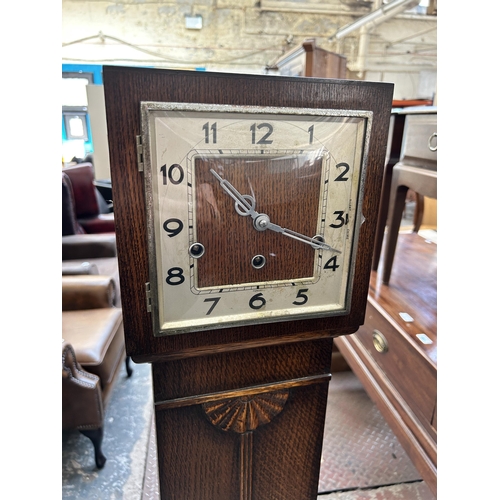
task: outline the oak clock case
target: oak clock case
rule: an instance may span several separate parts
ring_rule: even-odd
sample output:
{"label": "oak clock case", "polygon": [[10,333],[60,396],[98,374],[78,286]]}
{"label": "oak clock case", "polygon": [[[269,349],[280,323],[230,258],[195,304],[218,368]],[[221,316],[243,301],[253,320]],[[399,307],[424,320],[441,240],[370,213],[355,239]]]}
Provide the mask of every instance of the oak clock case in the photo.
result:
{"label": "oak clock case", "polygon": [[349,314],[358,232],[363,217],[361,209],[372,116],[370,111],[334,110],[143,102],[141,108],[150,277],[149,288],[154,336],[164,336],[244,325]]}

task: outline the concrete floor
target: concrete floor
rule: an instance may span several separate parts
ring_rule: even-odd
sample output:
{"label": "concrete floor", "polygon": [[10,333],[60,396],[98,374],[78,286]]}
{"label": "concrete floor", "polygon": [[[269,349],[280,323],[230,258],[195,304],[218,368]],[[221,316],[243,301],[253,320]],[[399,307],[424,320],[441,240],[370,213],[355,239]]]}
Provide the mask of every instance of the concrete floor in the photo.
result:
{"label": "concrete floor", "polygon": [[[423,481],[376,407],[371,401],[352,371],[333,373],[329,394],[318,496],[318,500],[436,500]],[[92,445],[88,439],[77,432],[63,432],[62,445],[62,498],[68,500],[159,500],[156,470],[156,448],[153,421],[150,366],[146,364],[133,364],[134,370],[132,377],[128,379],[124,368],[107,407],[103,451],[107,458],[106,466],[100,470],[95,469]]]}

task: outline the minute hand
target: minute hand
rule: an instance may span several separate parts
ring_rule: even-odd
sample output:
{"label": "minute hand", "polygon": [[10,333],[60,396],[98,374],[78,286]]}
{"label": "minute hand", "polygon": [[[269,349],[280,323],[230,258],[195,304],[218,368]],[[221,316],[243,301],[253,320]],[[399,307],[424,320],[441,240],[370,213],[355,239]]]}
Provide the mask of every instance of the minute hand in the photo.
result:
{"label": "minute hand", "polygon": [[[269,222],[264,228],[273,231],[277,232],[294,239],[310,245],[316,249],[321,249],[333,251],[340,254],[341,252],[333,248],[327,244],[317,239],[303,235],[301,234],[273,223]],[[260,217],[268,217],[264,214],[260,214]],[[255,226],[255,219],[254,224]]]}

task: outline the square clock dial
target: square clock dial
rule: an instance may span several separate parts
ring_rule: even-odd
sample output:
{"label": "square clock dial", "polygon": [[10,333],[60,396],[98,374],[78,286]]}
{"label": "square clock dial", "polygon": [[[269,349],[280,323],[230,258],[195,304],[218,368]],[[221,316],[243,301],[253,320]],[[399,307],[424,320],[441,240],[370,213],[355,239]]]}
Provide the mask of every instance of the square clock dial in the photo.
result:
{"label": "square clock dial", "polygon": [[149,243],[150,293],[154,332],[157,336],[254,324],[349,314],[358,230],[363,218],[361,211],[364,177],[373,112],[360,111],[143,102],[142,107],[142,133]]}

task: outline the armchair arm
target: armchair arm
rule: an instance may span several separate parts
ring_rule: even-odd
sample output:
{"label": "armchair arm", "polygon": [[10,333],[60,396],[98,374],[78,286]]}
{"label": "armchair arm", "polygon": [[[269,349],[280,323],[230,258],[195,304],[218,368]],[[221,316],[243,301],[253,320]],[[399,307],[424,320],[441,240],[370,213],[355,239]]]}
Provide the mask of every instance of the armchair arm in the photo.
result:
{"label": "armchair arm", "polygon": [[77,362],[75,353],[71,344],[65,343],[62,349],[62,425],[63,429],[97,429],[103,426],[103,418],[104,414],[101,389],[100,384],[99,377],[82,369],[81,365]]}
{"label": "armchair arm", "polygon": [[112,307],[116,306],[116,284],[111,276],[95,275],[64,275],[62,278],[62,311],[72,310],[93,309]]}
{"label": "armchair arm", "polygon": [[76,260],[96,258],[114,257],[117,255],[116,242],[116,237],[115,233],[104,233],[88,234],[78,234],[62,236],[62,260]]}
{"label": "armchair arm", "polygon": [[87,234],[95,234],[115,232],[115,224],[114,213],[102,213],[104,214],[99,214],[91,218],[82,218],[78,219],[78,221],[82,227],[83,227]]}
{"label": "armchair arm", "polygon": [[100,273],[96,264],[92,262],[82,262],[77,264],[67,261],[65,265],[63,260],[62,269],[62,275],[96,275]]}

